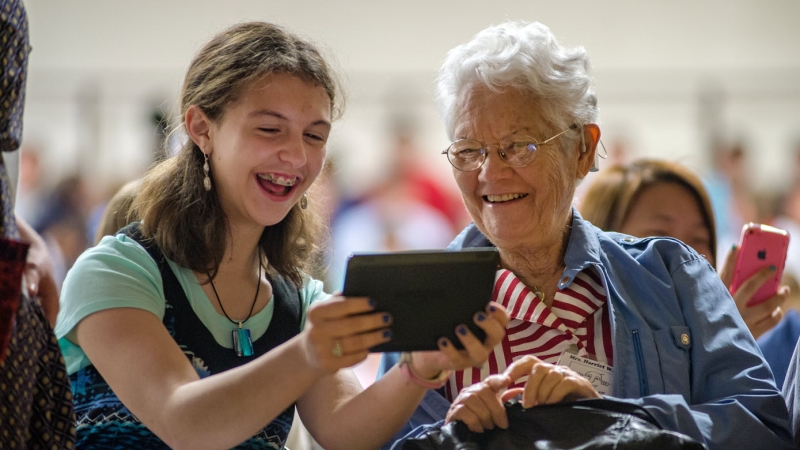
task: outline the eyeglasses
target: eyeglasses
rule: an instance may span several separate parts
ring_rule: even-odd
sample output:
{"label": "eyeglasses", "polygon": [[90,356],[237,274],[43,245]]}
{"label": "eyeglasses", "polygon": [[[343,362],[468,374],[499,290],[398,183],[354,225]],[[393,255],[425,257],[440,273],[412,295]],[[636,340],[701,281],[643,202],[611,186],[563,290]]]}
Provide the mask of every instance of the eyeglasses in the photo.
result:
{"label": "eyeglasses", "polygon": [[484,163],[491,148],[496,147],[500,158],[511,166],[520,167],[529,165],[536,157],[539,147],[549,143],[568,131],[579,128],[577,124],[573,124],[568,128],[541,142],[526,134],[513,134],[504,138],[498,144],[487,145],[473,139],[461,139],[454,142],[440,154],[446,154],[452,166],[461,171],[473,171],[479,169]]}

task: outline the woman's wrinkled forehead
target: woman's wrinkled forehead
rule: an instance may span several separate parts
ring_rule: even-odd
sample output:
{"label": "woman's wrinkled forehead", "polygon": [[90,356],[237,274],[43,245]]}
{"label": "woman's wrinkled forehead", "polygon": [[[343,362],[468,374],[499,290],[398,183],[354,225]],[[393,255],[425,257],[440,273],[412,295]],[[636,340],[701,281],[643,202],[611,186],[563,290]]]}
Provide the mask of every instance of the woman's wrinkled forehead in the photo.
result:
{"label": "woman's wrinkled forehead", "polygon": [[474,85],[463,90],[456,100],[453,125],[454,139],[460,139],[467,138],[487,141],[500,139],[512,133],[523,131],[532,134],[537,134],[547,129],[547,123],[543,119],[537,107],[537,100],[529,93],[512,87],[502,88],[497,90],[481,85]]}

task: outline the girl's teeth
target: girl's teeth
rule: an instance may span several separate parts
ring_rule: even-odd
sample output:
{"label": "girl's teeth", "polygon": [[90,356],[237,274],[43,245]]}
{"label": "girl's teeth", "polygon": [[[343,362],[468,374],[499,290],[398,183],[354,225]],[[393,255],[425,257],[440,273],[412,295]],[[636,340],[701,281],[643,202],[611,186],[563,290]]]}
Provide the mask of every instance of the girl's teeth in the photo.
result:
{"label": "girl's teeth", "polygon": [[296,182],[298,178],[287,178],[279,176],[275,176],[271,174],[264,175],[260,174],[258,176],[261,178],[279,185],[286,186],[293,186]]}

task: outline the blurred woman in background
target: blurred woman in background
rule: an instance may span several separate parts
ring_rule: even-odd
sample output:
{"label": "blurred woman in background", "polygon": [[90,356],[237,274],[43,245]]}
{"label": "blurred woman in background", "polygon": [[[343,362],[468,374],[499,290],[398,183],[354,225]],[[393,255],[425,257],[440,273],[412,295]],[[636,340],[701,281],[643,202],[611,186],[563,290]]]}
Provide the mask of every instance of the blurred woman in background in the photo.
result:
{"label": "blurred woman in background", "polygon": [[[617,231],[639,237],[652,236],[669,236],[679,239],[707,258],[714,266],[717,241],[715,219],[707,191],[699,178],[688,168],[673,162],[647,159],[604,169],[587,189],[579,207],[585,218],[605,231]],[[765,302],[750,306],[746,305],[751,298],[774,273],[770,268],[763,268],[740,286],[732,295],[738,310],[758,344],[775,377],[777,387],[782,388],[794,346],[800,336],[800,315],[793,309],[800,301],[790,287],[798,283],[789,272],[783,272],[782,284],[776,294]],[[724,285],[730,289],[739,252],[738,246],[734,245],[728,253],[719,273]]]}
{"label": "blurred woman in background", "polygon": [[[605,231],[614,231],[638,237],[657,236],[669,236],[684,242],[716,266],[717,243],[715,221],[709,196],[700,179],[691,170],[673,162],[646,159],[623,165],[612,166],[597,174],[581,199],[579,209],[585,219]],[[774,273],[769,268],[765,268],[743,283],[733,295],[737,308],[753,336],[757,338],[775,326],[784,316],[781,308],[790,294],[789,286],[781,286],[777,294],[765,302],[752,306],[746,304],[756,292]],[[739,248],[733,245],[720,271],[720,276],[726,287],[730,289]]]}

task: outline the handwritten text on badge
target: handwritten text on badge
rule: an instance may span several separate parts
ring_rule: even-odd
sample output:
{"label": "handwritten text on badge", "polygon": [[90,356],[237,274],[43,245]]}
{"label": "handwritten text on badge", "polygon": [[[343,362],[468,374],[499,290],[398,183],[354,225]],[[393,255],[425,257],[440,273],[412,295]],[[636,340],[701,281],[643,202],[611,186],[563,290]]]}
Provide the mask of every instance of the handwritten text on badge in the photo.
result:
{"label": "handwritten text on badge", "polygon": [[607,365],[588,358],[582,357],[571,353],[565,352],[560,357],[558,364],[567,367],[586,378],[592,385],[597,392],[602,395],[610,395],[612,387],[613,377],[613,368]]}

